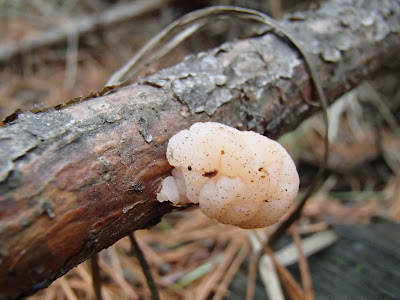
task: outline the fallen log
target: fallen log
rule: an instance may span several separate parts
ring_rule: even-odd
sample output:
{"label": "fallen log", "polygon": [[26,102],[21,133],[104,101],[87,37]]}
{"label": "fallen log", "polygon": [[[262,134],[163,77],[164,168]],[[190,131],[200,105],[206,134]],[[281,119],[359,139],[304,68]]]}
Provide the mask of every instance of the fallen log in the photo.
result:
{"label": "fallen log", "polygon": [[[8,121],[0,131],[0,299],[16,298],[28,295],[43,288],[75,266],[135,230],[149,227],[174,208],[166,203],[156,202],[155,197],[162,180],[172,170],[165,157],[167,141],[173,134],[195,122],[212,120],[242,129],[251,129],[272,137],[277,137],[294,128],[319,108],[308,103],[316,100],[314,89],[305,65],[296,50],[271,32],[264,36],[227,43],[208,52],[188,57],[182,63],[142,79],[137,83],[107,95],[100,94],[88,99],[76,99],[68,104],[37,112],[25,112]],[[279,23],[293,34],[313,60],[330,103],[366,78],[371,77],[384,67],[399,65],[400,31],[399,8],[398,1],[354,1],[334,0],[324,4],[316,11],[292,14]]]}

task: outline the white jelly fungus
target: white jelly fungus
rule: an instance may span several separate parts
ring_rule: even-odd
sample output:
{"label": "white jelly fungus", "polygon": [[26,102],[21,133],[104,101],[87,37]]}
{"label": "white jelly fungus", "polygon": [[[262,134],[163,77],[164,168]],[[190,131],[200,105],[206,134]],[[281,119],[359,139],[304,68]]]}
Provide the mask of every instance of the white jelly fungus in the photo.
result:
{"label": "white jelly fungus", "polygon": [[175,205],[180,205],[188,203],[198,203],[200,208],[208,217],[213,218],[224,224],[229,224],[244,228],[258,228],[267,226],[277,222],[288,209],[298,192],[299,179],[294,162],[284,148],[278,143],[266,137],[251,131],[241,131],[225,125],[213,122],[195,123],[187,130],[180,131],[169,140],[167,151],[167,158],[170,164],[175,167],[172,171],[172,175],[164,179],[161,190],[157,195],[158,202],[170,201]]}

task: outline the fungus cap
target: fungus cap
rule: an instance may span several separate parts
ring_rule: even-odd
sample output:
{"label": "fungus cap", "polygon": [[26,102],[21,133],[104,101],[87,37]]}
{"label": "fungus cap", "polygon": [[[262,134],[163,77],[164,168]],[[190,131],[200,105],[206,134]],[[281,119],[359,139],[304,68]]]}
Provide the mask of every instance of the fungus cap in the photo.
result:
{"label": "fungus cap", "polygon": [[208,217],[213,218],[224,224],[229,224],[244,228],[260,228],[276,223],[289,208],[298,192],[299,180],[295,164],[284,148],[277,142],[251,131],[240,131],[234,128],[215,122],[195,123],[187,130],[180,131],[169,140],[167,151],[167,158],[170,164],[175,167],[172,172],[172,176],[165,178],[157,198],[160,202],[170,201],[175,205],[182,205],[188,203],[198,203],[200,208]]}

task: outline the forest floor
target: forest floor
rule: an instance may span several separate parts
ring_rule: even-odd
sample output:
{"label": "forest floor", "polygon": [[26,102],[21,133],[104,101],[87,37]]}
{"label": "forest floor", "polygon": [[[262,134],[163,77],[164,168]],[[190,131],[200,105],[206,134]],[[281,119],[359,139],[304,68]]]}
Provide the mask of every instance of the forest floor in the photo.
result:
{"label": "forest floor", "polygon": [[[8,46],[22,45],[22,41],[29,41],[54,29],[66,30],[71,21],[101,14],[105,11],[132,2],[92,0],[85,4],[72,0],[71,5],[48,1],[35,1],[23,7],[20,1],[0,3],[3,7],[0,23],[0,119],[4,118],[15,110],[54,105],[75,97],[101,90],[110,75],[125,62],[153,35],[178,16],[195,8],[187,5],[156,4],[140,15],[110,27],[104,27],[77,37],[72,33],[66,34],[67,38],[22,52],[8,58],[5,54]],[[374,109],[376,101],[384,105],[386,97],[377,92],[372,99],[364,96],[378,90],[383,83],[378,78],[374,84],[365,83],[347,94],[330,108],[330,158],[323,183],[317,193],[312,196],[305,207],[301,218],[290,230],[296,245],[298,237],[328,230],[333,224],[365,224],[377,216],[400,223],[400,171],[399,106],[377,114]],[[248,265],[247,295],[251,299],[254,289],[257,255],[253,251],[250,231],[220,224],[207,218],[196,208],[166,215],[159,224],[150,229],[137,232],[136,237],[147,258],[163,299],[209,299],[211,294],[217,300],[229,295],[229,286],[242,264]],[[138,260],[132,251],[129,239],[125,237],[109,248],[100,253],[100,273],[104,299],[150,299],[150,294]],[[321,135],[323,123],[319,117],[315,115],[298,128],[279,139],[296,161],[303,188],[313,180],[322,156],[323,142]],[[29,299],[93,299],[94,294],[92,287],[89,262],[84,262]],[[203,32],[193,37],[164,58],[144,71],[142,75],[151,73],[182,60],[188,54],[211,48],[221,43],[226,35],[218,30],[211,32]],[[267,228],[258,232],[262,236],[267,237],[272,228]],[[290,285],[283,280],[284,287],[291,289]],[[309,292],[310,286],[304,285],[305,292]],[[388,125],[388,118],[394,121]],[[399,90],[394,96],[399,97]]]}

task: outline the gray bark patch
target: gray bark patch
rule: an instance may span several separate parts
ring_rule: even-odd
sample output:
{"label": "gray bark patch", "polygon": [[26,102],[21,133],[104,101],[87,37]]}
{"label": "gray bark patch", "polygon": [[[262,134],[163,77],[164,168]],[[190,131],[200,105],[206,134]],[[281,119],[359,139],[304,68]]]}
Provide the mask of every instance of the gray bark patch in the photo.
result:
{"label": "gray bark patch", "polygon": [[26,112],[18,116],[18,122],[10,125],[0,131],[0,182],[5,180],[14,166],[14,162],[42,143],[58,137],[66,131],[74,122],[70,116],[59,111],[54,110],[38,114],[34,114],[30,112]]}

